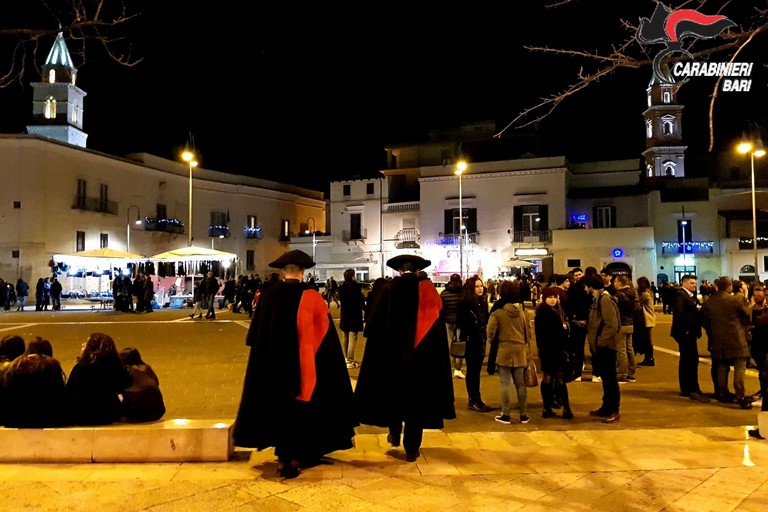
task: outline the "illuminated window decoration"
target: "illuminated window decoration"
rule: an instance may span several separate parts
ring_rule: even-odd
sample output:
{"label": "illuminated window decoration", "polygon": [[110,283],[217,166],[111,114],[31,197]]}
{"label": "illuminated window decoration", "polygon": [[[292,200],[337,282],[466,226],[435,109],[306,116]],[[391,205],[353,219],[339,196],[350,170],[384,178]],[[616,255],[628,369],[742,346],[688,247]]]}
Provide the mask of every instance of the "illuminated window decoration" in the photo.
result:
{"label": "illuminated window decoration", "polygon": [[573,214],[570,219],[576,222],[586,222],[588,219],[588,215],[583,213],[578,213],[580,214]]}
{"label": "illuminated window decoration", "polygon": [[[662,242],[662,253],[667,253],[665,252],[691,254],[707,252],[712,253],[714,252],[715,241],[695,241],[693,242],[687,242],[684,244],[680,242]],[[749,248],[752,249],[751,238]],[[683,244],[685,247],[685,251],[683,251]]]}
{"label": "illuminated window decoration", "polygon": [[524,257],[537,256],[545,256],[549,254],[547,248],[519,248],[515,250],[514,254],[516,257],[520,256]]}
{"label": "illuminated window decoration", "polygon": [[49,96],[44,103],[44,117],[47,119],[53,119],[56,117],[57,103],[54,98]]}
{"label": "illuminated window decoration", "polygon": [[612,251],[612,253],[613,257],[618,258],[622,257],[624,255],[624,251],[620,248],[614,248]]}

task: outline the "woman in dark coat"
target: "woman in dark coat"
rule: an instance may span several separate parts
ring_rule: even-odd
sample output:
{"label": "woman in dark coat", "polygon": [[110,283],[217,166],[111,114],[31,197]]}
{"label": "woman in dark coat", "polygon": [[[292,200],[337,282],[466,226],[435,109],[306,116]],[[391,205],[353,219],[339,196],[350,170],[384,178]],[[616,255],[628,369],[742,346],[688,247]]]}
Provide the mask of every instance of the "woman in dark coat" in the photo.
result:
{"label": "woman in dark coat", "polygon": [[159,420],[164,415],[166,410],[162,393],[160,389],[159,379],[151,366],[143,361],[138,349],[132,347],[128,347],[121,350],[119,354],[121,362],[131,374],[132,384],[123,391],[122,410],[123,419],[128,422],[146,422]]}
{"label": "woman in dark coat", "polygon": [[343,334],[342,345],[346,360],[347,368],[356,368],[357,364],[355,360],[355,349],[358,336],[358,333],[363,331],[365,304],[365,299],[362,292],[362,285],[355,280],[355,269],[348,269],[343,272],[344,280],[337,291],[340,304],[340,328]]}
{"label": "woman in dark coat", "polygon": [[113,339],[108,335],[101,333],[92,333],[84,345],[70,374],[66,384],[67,400],[70,417],[74,425],[108,425],[121,419],[121,402],[119,396],[132,382],[130,374],[122,365]]}
{"label": "woman in dark coat", "polygon": [[302,467],[314,465],[324,456],[333,451],[351,448],[357,424],[352,405],[352,388],[336,328],[323,298],[311,284],[303,281],[304,270],[315,266],[310,257],[302,251],[292,250],[270,263],[270,267],[283,269],[284,279],[263,288],[256,305],[245,343],[251,347],[240,405],[234,428],[234,445],[261,450],[274,446],[278,460],[278,473],[287,479],[298,476]]}
{"label": "woman in dark coat", "polygon": [[427,278],[415,273],[430,264],[429,260],[413,255],[401,255],[389,260],[386,265],[400,271],[401,275],[389,281],[381,281],[375,289],[375,298],[366,321],[365,334],[367,338],[366,346],[355,392],[355,401],[360,423],[389,428],[388,442],[393,446],[399,446],[402,432],[407,461],[415,461],[419,455],[424,428],[443,429],[445,419],[455,419],[453,384],[445,323],[440,313],[441,299],[433,283]]}
{"label": "woman in dark coat", "polygon": [[573,419],[573,414],[570,408],[566,374],[571,371],[568,359],[568,322],[558,300],[560,289],[556,287],[546,287],[542,292],[542,301],[535,310],[534,324],[536,342],[543,376],[541,380],[540,386],[544,409],[542,417],[549,418],[557,416],[553,409],[555,395],[562,402],[563,410],[562,419]]}
{"label": "woman in dark coat", "polygon": [[47,340],[38,337],[29,342],[25,352],[13,362],[5,377],[5,426],[16,428],[48,428],[66,425],[65,390],[65,375],[59,362],[54,358],[51,343]]}
{"label": "woman in dark coat", "polygon": [[464,282],[464,294],[457,313],[457,327],[459,334],[459,339],[466,342],[465,358],[466,362],[466,375],[465,380],[468,396],[468,409],[475,412],[487,412],[493,410],[482,401],[480,386],[480,379],[483,362],[486,354],[486,331],[489,315],[489,310],[482,279],[477,276],[472,276]]}

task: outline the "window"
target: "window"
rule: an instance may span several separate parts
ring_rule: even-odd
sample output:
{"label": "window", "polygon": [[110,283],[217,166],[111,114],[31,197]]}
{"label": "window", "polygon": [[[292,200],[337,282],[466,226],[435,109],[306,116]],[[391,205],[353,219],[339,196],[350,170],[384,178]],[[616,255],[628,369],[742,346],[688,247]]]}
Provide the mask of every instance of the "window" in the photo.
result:
{"label": "window", "polygon": [[290,231],[290,221],[287,219],[281,219],[280,235],[279,239],[282,241],[290,241],[291,232]]}
{"label": "window", "polygon": [[54,69],[50,69],[49,71],[48,80],[49,78],[49,83],[55,83],[56,81],[56,74]]}
{"label": "window", "polygon": [[362,215],[358,213],[350,213],[350,240],[358,240],[362,239]]}
{"label": "window", "polygon": [[[454,209],[445,210],[444,225],[444,233],[449,234],[458,235],[460,226],[459,221],[459,208],[452,208]],[[477,212],[476,208],[463,208],[462,210],[463,224],[465,233],[473,233],[477,232]]]}
{"label": "window", "polygon": [[104,184],[100,184],[99,191],[99,211],[105,212],[108,211],[108,185]]}
{"label": "window", "polygon": [[76,234],[76,251],[81,251],[85,250],[85,232],[83,231],[77,231]]}
{"label": "window", "polygon": [[343,196],[347,197],[351,195],[351,185],[347,184],[346,184],[344,185],[343,186]]}
{"label": "window", "polygon": [[159,219],[166,219],[168,218],[167,213],[167,206],[164,204],[157,203],[159,204],[156,204],[156,218]]}
{"label": "window", "polygon": [[246,251],[246,270],[255,270],[255,251],[251,249]]}
{"label": "window", "polygon": [[593,228],[611,228],[616,227],[616,206],[596,206],[593,210]]}
{"label": "window", "polygon": [[43,114],[46,119],[54,119],[56,116],[57,105],[56,100],[52,97],[48,97],[45,101],[44,108],[44,112]]}
{"label": "window", "polygon": [[668,160],[664,161],[662,165],[663,169],[663,175],[666,176],[671,177],[675,176],[675,171],[676,163],[672,161]]}
{"label": "window", "polygon": [[82,179],[77,179],[77,191],[76,202],[78,208],[85,208],[86,204],[87,190],[87,181]]}
{"label": "window", "polygon": [[21,201],[14,201],[13,204],[13,208],[16,209],[21,209]]}
{"label": "window", "polygon": [[367,183],[366,186],[366,192],[369,196],[370,195],[374,194],[374,183]]}
{"label": "window", "polygon": [[647,104],[649,107],[652,106],[652,95],[650,91],[650,89],[647,95]]}
{"label": "window", "polygon": [[567,259],[566,264],[567,268],[572,268],[581,267],[581,263],[580,259]]}
{"label": "window", "polygon": [[441,152],[441,159],[442,165],[448,165],[452,162],[450,162],[451,158],[450,150],[446,149],[442,149]]}
{"label": "window", "polygon": [[72,122],[74,123],[78,123],[79,119],[79,108],[76,104],[72,109]]}
{"label": "window", "polygon": [[246,227],[249,228],[253,229],[257,227],[257,216],[253,215],[247,215],[246,222]]}
{"label": "window", "polygon": [[106,233],[100,233],[100,243],[99,247],[102,248],[107,248],[109,243],[109,235]]}
{"label": "window", "polygon": [[548,230],[548,205],[522,205],[513,207],[513,227],[515,231],[543,231]]}
{"label": "window", "polygon": [[227,212],[214,211],[210,211],[210,225],[215,226],[226,226],[228,223],[227,216]]}
{"label": "window", "polygon": [[650,119],[646,119],[646,134],[647,138],[651,138],[653,135],[652,121]]}
{"label": "window", "polygon": [[651,177],[654,175],[654,170],[652,165],[651,164],[647,164],[647,174],[650,178]]}
{"label": "window", "polygon": [[662,98],[663,103],[667,104],[671,103],[672,99],[671,100],[671,95],[670,91],[665,91],[667,90],[663,91]]}
{"label": "window", "polygon": [[674,126],[675,120],[674,116],[668,115],[663,117],[662,118],[662,133],[665,135],[674,135]]}

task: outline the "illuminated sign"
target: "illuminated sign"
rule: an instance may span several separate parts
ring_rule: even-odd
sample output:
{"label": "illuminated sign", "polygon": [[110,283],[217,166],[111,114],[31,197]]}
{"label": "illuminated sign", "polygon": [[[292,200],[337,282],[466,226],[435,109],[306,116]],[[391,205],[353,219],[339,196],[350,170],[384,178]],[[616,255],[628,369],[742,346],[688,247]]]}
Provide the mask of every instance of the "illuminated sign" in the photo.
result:
{"label": "illuminated sign", "polygon": [[515,256],[544,256],[548,255],[548,250],[545,248],[519,248],[514,251]]}
{"label": "illuminated sign", "polygon": [[612,250],[612,253],[613,257],[618,258],[622,257],[624,254],[623,250],[619,248],[616,248]]}
{"label": "illuminated sign", "polygon": [[571,220],[577,222],[586,222],[588,218],[587,214],[582,213],[580,214],[575,214],[571,216]]}

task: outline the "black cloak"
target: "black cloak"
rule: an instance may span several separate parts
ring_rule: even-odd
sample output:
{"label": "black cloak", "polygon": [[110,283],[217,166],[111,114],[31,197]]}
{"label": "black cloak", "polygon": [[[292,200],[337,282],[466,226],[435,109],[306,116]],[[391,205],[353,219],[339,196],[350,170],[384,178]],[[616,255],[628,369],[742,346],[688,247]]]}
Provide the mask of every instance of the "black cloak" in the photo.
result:
{"label": "black cloak", "polygon": [[445,419],[455,419],[453,382],[445,323],[440,314],[441,300],[433,282],[410,272],[385,283],[377,293],[365,326],[366,345],[355,392],[355,405],[360,423],[384,427],[400,421],[414,421],[424,428],[435,429],[443,428]]}
{"label": "black cloak", "polygon": [[235,446],[263,449],[274,446],[276,456],[302,460],[315,460],[333,451],[351,448],[357,422],[354,417],[352,388],[338,334],[322,296],[310,284],[288,279],[264,289],[257,304],[245,343],[251,347],[242,396],[234,430]]}

